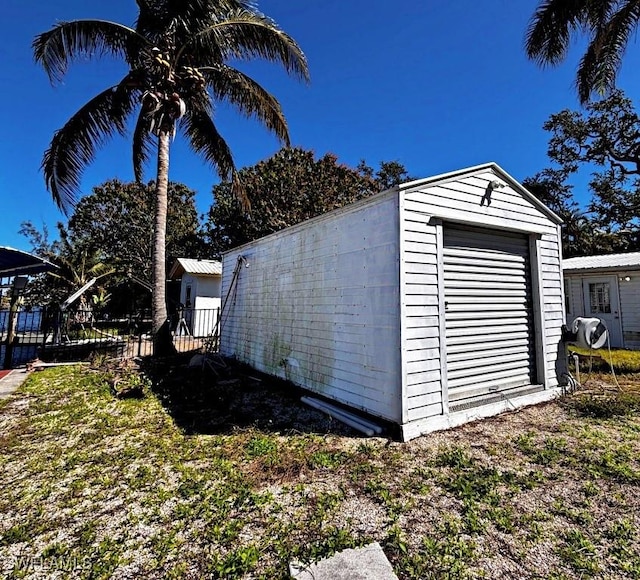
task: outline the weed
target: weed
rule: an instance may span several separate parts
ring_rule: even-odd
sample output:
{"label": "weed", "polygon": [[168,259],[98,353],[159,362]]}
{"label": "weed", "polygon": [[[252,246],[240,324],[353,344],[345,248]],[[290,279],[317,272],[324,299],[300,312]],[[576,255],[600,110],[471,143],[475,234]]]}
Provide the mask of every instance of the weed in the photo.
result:
{"label": "weed", "polygon": [[230,580],[237,578],[241,578],[255,567],[260,557],[260,552],[255,545],[250,545],[237,548],[220,557],[217,553],[212,554],[209,568],[212,578]]}
{"label": "weed", "polygon": [[514,440],[518,449],[530,458],[534,462],[545,466],[554,464],[565,458],[567,447],[567,441],[563,438],[548,437],[540,444],[536,439],[534,434],[530,431],[519,436]]}
{"label": "weed", "polygon": [[634,577],[640,577],[640,555],[634,548],[633,543],[637,540],[638,533],[632,520],[626,518],[622,518],[612,523],[606,531],[605,535],[611,542],[608,553],[618,569]]}
{"label": "weed", "polygon": [[564,545],[559,548],[559,554],[562,559],[575,570],[584,574],[593,575],[600,571],[600,566],[596,558],[596,548],[580,529],[571,529],[562,534]]}
{"label": "weed", "polygon": [[487,526],[478,503],[472,500],[465,499],[463,503],[462,516],[462,522],[465,532],[469,534],[481,534],[485,532]]}
{"label": "weed", "polygon": [[588,481],[584,483],[582,490],[585,497],[589,498],[596,497],[600,493],[600,489],[593,481]]}
{"label": "weed", "polygon": [[0,546],[5,545],[9,545],[17,543],[26,542],[32,537],[32,530],[28,523],[18,523],[6,530],[0,538]]}
{"label": "weed", "polygon": [[499,531],[509,533],[513,533],[518,523],[514,509],[510,506],[506,506],[504,507],[493,507],[488,510],[488,515],[491,520]]}
{"label": "weed", "polygon": [[494,493],[498,485],[504,482],[502,475],[495,468],[481,467],[458,472],[456,472],[447,477],[442,477],[441,484],[446,490],[451,492],[459,498],[463,500],[485,500]]}
{"label": "weed", "polygon": [[593,517],[588,510],[577,509],[573,507],[567,506],[560,500],[556,500],[553,505],[553,512],[558,515],[563,516],[573,523],[582,526],[587,526],[593,523]]}
{"label": "weed", "polygon": [[268,435],[258,434],[249,439],[245,447],[245,456],[249,459],[259,458],[267,464],[273,465],[277,462],[278,448],[277,442]]}
{"label": "weed", "polygon": [[310,455],[308,460],[309,466],[313,469],[323,468],[328,469],[334,469],[342,464],[347,460],[348,456],[346,453],[336,450],[335,451],[329,450],[317,450]]}
{"label": "weed", "polygon": [[460,469],[471,467],[473,460],[464,449],[457,447],[450,447],[446,448],[441,448],[438,452],[433,462],[436,467],[448,467]]}
{"label": "weed", "polygon": [[634,391],[619,390],[617,391],[598,393],[584,393],[578,392],[563,399],[564,404],[569,408],[574,410],[583,416],[597,418],[609,418],[637,414],[640,410],[640,392]]}
{"label": "weed", "polygon": [[476,557],[476,546],[475,542],[461,535],[462,528],[460,521],[447,517],[438,528],[436,534],[427,536],[423,538],[420,546],[415,550],[410,550],[404,534],[397,525],[391,528],[385,541],[385,548],[390,557],[396,564],[395,569],[408,578],[458,580],[472,577],[468,567]]}
{"label": "weed", "polygon": [[[271,430],[251,420],[234,427],[210,424],[211,407],[203,406],[184,419],[162,399],[173,396],[168,390],[141,399],[115,400],[102,371],[63,367],[32,374],[23,387],[22,397],[0,411],[2,426],[0,465],[2,528],[0,535],[0,576],[20,577],[21,572],[6,567],[8,556],[20,549],[40,554],[77,554],[87,558],[89,569],[84,577],[105,578],[129,574],[129,559],[135,558],[140,576],[157,578],[244,577],[268,579],[285,577],[291,559],[311,561],[378,538],[401,578],[466,578],[492,574],[485,564],[502,558],[518,558],[524,577],[536,577],[522,555],[534,547],[541,557],[559,561],[546,577],[559,579],[591,576],[640,578],[637,523],[640,439],[640,421],[635,415],[619,419],[583,419],[554,406],[548,424],[536,410],[520,412],[517,423],[530,425],[528,432],[503,437],[504,428],[483,437],[483,449],[492,450],[489,458],[471,451],[468,440],[476,432],[463,427],[448,440],[460,442],[440,447],[428,438],[405,445],[366,440]],[[566,484],[578,493],[550,507],[546,484],[552,490]],[[382,518],[356,513],[344,520],[353,505],[372,503]],[[499,534],[508,534],[509,551],[499,551]],[[529,411],[535,420],[525,423]]]}
{"label": "weed", "polygon": [[378,477],[367,482],[365,486],[365,491],[369,493],[378,503],[384,506],[387,510],[390,518],[394,520],[402,513],[405,511],[408,505],[403,502],[402,498],[397,496],[391,488]]}
{"label": "weed", "polygon": [[319,542],[312,543],[306,550],[307,562],[315,562],[323,558],[329,557],[336,553],[345,549],[357,547],[360,543],[356,540],[347,528],[336,526],[329,526],[322,530],[322,537]]}

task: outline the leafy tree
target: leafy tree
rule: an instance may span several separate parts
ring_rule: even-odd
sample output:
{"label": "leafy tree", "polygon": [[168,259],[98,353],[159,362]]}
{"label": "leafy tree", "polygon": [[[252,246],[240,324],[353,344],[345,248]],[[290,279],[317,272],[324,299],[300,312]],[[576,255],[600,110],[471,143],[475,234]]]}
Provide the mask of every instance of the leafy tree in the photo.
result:
{"label": "leafy tree", "polygon": [[[57,270],[38,275],[27,287],[25,298],[28,305],[47,306],[60,305],[74,292],[78,290],[94,278],[102,280],[114,273],[113,267],[103,262],[97,252],[93,251],[86,247],[80,247],[73,244],[62,224],[58,223],[59,239],[53,242],[49,242],[46,227],[41,233],[29,222],[23,222],[20,232],[30,240],[32,247],[32,252],[58,266]],[[90,309],[91,299],[83,294],[80,298],[79,308],[83,310]],[[100,291],[98,287],[90,291]]]}
{"label": "leafy tree", "polygon": [[42,65],[52,82],[62,79],[71,61],[105,55],[123,58],[129,69],[124,78],[89,101],[57,132],[44,156],[43,167],[46,183],[55,201],[65,211],[75,203],[82,170],[92,161],[99,146],[115,133],[125,134],[129,118],[137,111],[137,119],[133,135],[133,160],[136,179],[141,180],[144,166],[155,142],[157,155],[153,255],[153,330],[156,334],[167,318],[165,299],[165,246],[170,139],[179,127],[192,148],[214,167],[220,176],[233,182],[235,195],[242,196],[230,149],[218,131],[213,118],[213,100],[228,102],[244,115],[258,119],[282,141],[288,143],[288,129],[278,101],[256,82],[227,63],[260,58],[282,64],[286,71],[305,79],[308,75],[306,60],[297,44],[271,20],[263,15],[247,0],[137,0],[139,12],[135,27],[99,20],[82,20],[59,23],[51,30],[37,36],[33,44],[36,61]]}
{"label": "leafy tree", "polygon": [[[93,188],[93,193],[82,198],[78,203],[68,221],[67,232],[70,242],[91,252],[98,252],[105,262],[113,266],[121,277],[132,274],[150,285],[152,281],[153,212],[156,184],[126,183],[113,179]],[[166,252],[168,266],[177,257],[183,256],[196,257],[206,257],[207,251],[202,238],[195,201],[195,192],[182,184],[170,182],[168,186],[168,202]]]}
{"label": "leafy tree", "polygon": [[376,186],[379,191],[383,191],[391,188],[396,185],[416,179],[409,175],[404,165],[397,161],[382,161],[377,171],[366,164],[365,160],[361,160],[356,169],[364,175],[374,179]]}
{"label": "leafy tree", "polygon": [[[569,256],[640,250],[640,120],[630,100],[620,91],[616,90],[607,99],[588,104],[584,111],[565,110],[551,116],[543,126],[551,135],[547,154],[556,167],[545,170],[523,184],[565,219],[564,238],[565,253]],[[578,205],[571,198],[571,187],[567,181],[577,173],[594,168],[589,186],[591,198],[586,207],[587,213],[579,211]]]}
{"label": "leafy tree", "polygon": [[[41,233],[31,222],[23,222],[21,232],[30,240],[34,253],[57,263],[61,260],[81,263],[84,256],[92,256],[110,268],[113,273],[105,282],[102,294],[111,293],[112,297],[108,308],[115,313],[127,313],[137,309],[149,307],[149,294],[146,288],[151,286],[151,263],[153,239],[153,212],[155,192],[155,184],[126,183],[113,179],[93,188],[93,192],[80,200],[75,207],[67,225],[58,224],[59,242],[48,243],[48,232],[45,227]],[[170,182],[168,188],[167,266],[180,256],[207,257],[210,253],[205,244],[195,205],[195,192],[182,184]],[[36,284],[33,293],[33,299],[39,299],[41,304],[51,302],[43,288]]]}
{"label": "leafy tree", "polygon": [[634,35],[640,18],[640,2],[636,0],[541,0],[529,23],[525,44],[527,56],[542,65],[557,65],[566,58],[573,36],[582,35],[587,37],[587,48],[579,64],[576,75],[576,85],[581,103],[585,105],[594,91],[604,96],[614,88],[617,75],[630,38]]}
{"label": "leafy tree", "polygon": [[299,148],[284,148],[270,158],[255,165],[241,170],[239,174],[252,208],[250,215],[244,212],[233,194],[231,182],[223,182],[213,187],[214,203],[208,214],[208,235],[215,254],[227,249],[269,234],[372,195],[400,182],[410,180],[405,168],[397,162],[382,163],[377,173],[362,161],[356,170],[338,162],[336,155],[328,154],[316,159],[313,152]]}

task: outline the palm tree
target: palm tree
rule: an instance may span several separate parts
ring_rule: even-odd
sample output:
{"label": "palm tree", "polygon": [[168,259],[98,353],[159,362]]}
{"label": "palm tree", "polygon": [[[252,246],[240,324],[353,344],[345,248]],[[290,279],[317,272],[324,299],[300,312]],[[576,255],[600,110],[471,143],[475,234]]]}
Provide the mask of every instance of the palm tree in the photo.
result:
{"label": "palm tree", "polygon": [[593,92],[604,95],[614,88],[617,74],[629,40],[634,34],[640,18],[640,0],[542,0],[531,19],[527,32],[525,48],[528,57],[541,65],[556,65],[565,59],[573,34],[585,34],[588,39],[588,46],[578,66],[576,77],[576,85],[581,104],[587,103]]}
{"label": "palm tree", "polygon": [[99,20],[80,20],[61,23],[35,38],[33,45],[35,58],[44,68],[52,82],[60,81],[69,64],[78,59],[106,55],[122,58],[128,66],[128,72],[119,82],[100,93],[83,106],[53,137],[42,163],[46,184],[57,205],[66,213],[76,202],[82,171],[93,160],[98,147],[116,132],[126,136],[129,118],[137,113],[132,142],[134,172],[137,180],[142,180],[144,166],[152,152],[155,140],[157,159],[156,202],[154,222],[153,285],[153,329],[155,337],[167,319],[165,296],[165,245],[170,141],[178,128],[184,134],[193,150],[203,156],[222,179],[232,181],[236,195],[245,201],[230,149],[218,130],[213,118],[213,101],[224,101],[235,106],[241,114],[258,119],[285,144],[289,143],[287,124],[278,101],[254,80],[228,64],[230,60],[238,61],[260,58],[281,64],[289,74],[308,80],[307,62],[299,46],[270,19],[258,12],[248,0],[137,0],[139,12],[135,27]]}

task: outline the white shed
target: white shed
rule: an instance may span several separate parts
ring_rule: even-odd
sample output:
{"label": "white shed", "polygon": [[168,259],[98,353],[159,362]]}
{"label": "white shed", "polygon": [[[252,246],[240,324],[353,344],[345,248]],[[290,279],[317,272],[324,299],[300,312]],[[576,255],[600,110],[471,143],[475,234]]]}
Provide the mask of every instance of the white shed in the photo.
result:
{"label": "white shed", "polygon": [[609,330],[610,347],[634,349],[640,348],[640,252],[634,252],[601,256],[589,256],[566,259],[563,264],[567,318],[570,321],[579,316],[596,317],[604,321]]}
{"label": "white shed", "polygon": [[217,321],[217,311],[221,304],[221,290],[222,262],[214,260],[179,258],[174,262],[168,277],[173,280],[181,279],[179,302],[183,305],[185,321],[192,335],[198,337],[208,336],[213,331]]}
{"label": "white shed", "polygon": [[230,295],[222,317],[221,351],[264,372],[284,378],[319,395],[400,425],[404,440],[518,406],[544,401],[556,395],[565,360],[560,341],[564,318],[560,240],[560,219],[497,165],[491,163],[405,184],[230,251],[223,256],[222,296]]}

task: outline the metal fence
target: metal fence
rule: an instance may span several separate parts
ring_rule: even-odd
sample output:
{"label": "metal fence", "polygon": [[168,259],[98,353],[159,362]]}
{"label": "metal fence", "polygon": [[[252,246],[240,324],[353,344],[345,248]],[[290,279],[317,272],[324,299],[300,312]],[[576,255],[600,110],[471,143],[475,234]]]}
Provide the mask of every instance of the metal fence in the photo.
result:
{"label": "metal fence", "polygon": [[[17,312],[14,324],[15,333],[10,345],[7,344],[10,313],[0,310],[0,366],[16,367],[36,358],[46,361],[66,361],[85,360],[96,353],[120,357],[147,356],[153,353],[150,312],[137,312],[112,318],[89,310],[78,310],[66,312],[35,309]],[[177,352],[187,352],[205,348],[209,351],[217,351],[220,308],[212,309],[181,309],[170,314],[169,318],[174,347]]]}

